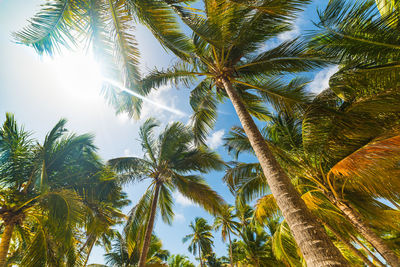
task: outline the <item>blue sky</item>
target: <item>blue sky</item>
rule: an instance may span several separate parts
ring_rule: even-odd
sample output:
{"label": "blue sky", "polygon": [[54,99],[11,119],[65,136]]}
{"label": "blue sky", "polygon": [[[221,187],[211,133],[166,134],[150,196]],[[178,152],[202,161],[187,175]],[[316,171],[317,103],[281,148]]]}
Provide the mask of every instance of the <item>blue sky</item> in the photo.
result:
{"label": "blue sky", "polygon": [[[100,95],[99,71],[90,56],[78,51],[72,52],[66,51],[52,59],[47,57],[40,57],[30,48],[12,42],[11,32],[22,28],[44,0],[0,0],[0,121],[3,121],[5,112],[13,112],[17,120],[33,133],[36,138],[43,139],[46,132],[61,118],[68,118],[68,129],[80,133],[90,132],[96,135],[95,142],[104,160],[125,155],[141,156],[141,150],[137,141],[139,125],[148,117],[156,117],[164,124],[176,120],[187,123],[191,111],[188,100],[190,90],[186,88],[163,87],[150,95],[151,100],[161,104],[182,111],[181,115],[175,114],[148,103],[144,104],[143,115],[141,121],[130,121],[126,115],[116,115]],[[189,233],[188,224],[197,216],[203,216],[212,224],[212,218],[200,208],[178,194],[175,197],[175,220],[171,227],[158,220],[154,231],[162,240],[165,248],[172,253],[187,254],[193,261],[193,257],[187,250],[187,244],[182,244],[182,237]],[[137,26],[136,35],[142,59],[142,69],[145,71],[154,67],[167,67],[173,60],[143,26]],[[209,139],[209,145],[220,153],[225,160],[232,160],[221,145],[223,137],[233,125],[240,125],[229,102],[220,106],[218,122]],[[313,27],[311,21],[316,19],[316,9],[327,2],[323,0],[318,0],[311,3],[295,23],[294,29],[280,36],[276,42],[292,38]],[[335,72],[335,68],[331,67],[311,74],[315,80],[308,86],[311,91],[318,92],[327,87],[328,78]],[[233,199],[227,188],[221,181],[223,172],[213,172],[205,176],[209,184],[223,196],[231,204]],[[134,184],[124,188],[134,205],[146,188],[146,184]],[[227,254],[226,245],[221,242],[220,234],[215,232],[215,251],[219,257]],[[104,263],[102,249],[96,247],[90,259],[89,263]],[[254,160],[246,155],[243,160],[249,161]],[[132,208],[127,206],[125,212]]]}

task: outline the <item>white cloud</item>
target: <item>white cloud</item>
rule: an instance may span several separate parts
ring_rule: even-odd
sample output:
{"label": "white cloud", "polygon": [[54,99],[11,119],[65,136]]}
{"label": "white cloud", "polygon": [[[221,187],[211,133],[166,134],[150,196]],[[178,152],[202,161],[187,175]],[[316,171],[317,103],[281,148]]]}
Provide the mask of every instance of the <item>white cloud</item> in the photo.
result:
{"label": "white cloud", "polygon": [[329,87],[329,80],[332,75],[338,71],[338,66],[335,66],[322,70],[316,74],[313,81],[309,84],[309,88],[312,93],[317,94],[321,92]]}
{"label": "white cloud", "polygon": [[299,22],[297,19],[293,26],[293,29],[289,31],[284,32],[280,34],[277,36],[278,40],[282,42],[286,41],[291,40],[299,36],[300,35],[300,31]]}
{"label": "white cloud", "polygon": [[217,131],[212,134],[212,135],[207,138],[207,144],[211,149],[215,149],[222,145],[223,143],[223,137],[225,133],[225,130],[223,129],[218,131]]}
{"label": "white cloud", "polygon": [[181,205],[185,207],[188,206],[193,206],[196,204],[194,203],[189,199],[182,195],[180,192],[176,191],[173,194],[173,196],[176,202]]}
{"label": "white cloud", "polygon": [[185,216],[181,213],[175,213],[174,218],[175,221],[178,222],[182,223],[186,221]]}

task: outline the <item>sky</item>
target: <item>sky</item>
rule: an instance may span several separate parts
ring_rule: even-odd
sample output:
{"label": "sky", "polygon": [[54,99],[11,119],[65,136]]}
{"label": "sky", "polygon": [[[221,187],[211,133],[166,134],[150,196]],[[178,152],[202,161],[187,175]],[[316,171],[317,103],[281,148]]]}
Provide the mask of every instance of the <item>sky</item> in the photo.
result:
{"label": "sky", "polygon": [[[65,51],[53,58],[38,56],[33,49],[13,42],[11,33],[21,29],[45,0],[0,0],[0,124],[4,120],[6,112],[14,113],[18,122],[24,125],[26,129],[33,132],[33,136],[42,141],[47,132],[62,118],[68,119],[67,129],[77,133],[91,133],[95,135],[95,144],[99,149],[99,153],[104,160],[122,156],[141,156],[142,152],[138,140],[138,130],[143,121],[150,117],[157,117],[164,126],[171,121],[188,122],[191,111],[188,99],[190,88],[177,88],[166,86],[152,92],[149,97],[151,101],[144,104],[141,120],[137,121],[130,120],[125,114],[117,115],[100,94],[101,85],[99,70],[93,58],[81,51]],[[205,217],[212,224],[212,217],[200,208],[179,194],[175,194],[175,219],[172,225],[166,225],[160,220],[156,221],[155,232],[162,240],[164,248],[174,254],[178,253],[188,255],[194,262],[194,257],[187,251],[187,244],[182,244],[182,238],[190,232],[188,225],[197,216]],[[135,32],[141,55],[141,68],[144,73],[156,66],[160,68],[167,67],[175,58],[166,52],[143,26],[138,25]],[[228,102],[219,107],[218,120],[215,128],[209,136],[208,143],[210,147],[220,153],[224,160],[232,160],[223,147],[223,137],[233,125],[240,125],[233,108]],[[323,0],[315,0],[295,22],[293,30],[278,37],[274,44],[297,36],[312,28],[312,22],[317,20],[316,9],[327,2]],[[309,90],[316,93],[328,87],[328,79],[337,69],[333,66],[310,74],[313,81],[309,85]],[[204,176],[211,187],[224,197],[227,202],[233,203],[233,198],[226,186],[222,182],[223,172],[212,172]],[[132,202],[131,206],[125,208],[123,212],[128,212],[137,201],[147,187],[146,183],[129,185],[124,188]],[[222,243],[220,234],[215,232],[215,251],[218,256],[227,255],[226,245]],[[104,263],[102,248],[96,246],[88,263]],[[158,107],[162,105],[178,111],[174,113]],[[241,160],[254,161],[250,156],[244,156]]]}

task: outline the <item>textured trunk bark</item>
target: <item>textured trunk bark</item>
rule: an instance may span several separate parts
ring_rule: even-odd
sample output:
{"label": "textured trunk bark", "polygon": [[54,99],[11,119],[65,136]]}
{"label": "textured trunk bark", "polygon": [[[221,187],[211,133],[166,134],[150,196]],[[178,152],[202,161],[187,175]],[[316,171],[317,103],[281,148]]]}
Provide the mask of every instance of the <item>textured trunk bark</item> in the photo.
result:
{"label": "textured trunk bark", "polygon": [[140,256],[139,265],[139,267],[144,267],[146,263],[147,255],[149,248],[150,243],[153,230],[154,223],[158,200],[160,185],[157,181],[155,188],[155,191],[153,199],[148,223],[145,234],[144,243],[143,242],[142,252]]}
{"label": "textured trunk bark", "polygon": [[308,209],[286,174],[276,160],[243,103],[229,80],[223,77],[222,81],[225,89],[234,107],[247,136],[262,168],[268,184],[284,217],[287,222],[296,241],[303,255],[308,267],[317,267],[348,266],[348,263],[331,241],[322,227]]}
{"label": "textured trunk bark", "polygon": [[345,245],[366,264],[371,267],[375,267],[377,265],[375,265],[363,254],[357,249],[349,242],[344,238],[342,237],[340,233],[339,233],[334,229],[327,224],[323,224],[336,236],[337,239]]}
{"label": "textured trunk bark", "polygon": [[357,243],[373,260],[373,263],[378,266],[382,267],[386,267],[386,265],[381,261],[365,246],[357,237],[350,235],[353,241]]}
{"label": "textured trunk bark", "polygon": [[199,256],[200,263],[201,267],[203,267],[203,263],[202,258],[200,246],[198,246]]}
{"label": "textured trunk bark", "polygon": [[383,240],[364,222],[361,215],[349,205],[341,201],[335,200],[335,204],[343,213],[347,217],[350,222],[361,235],[372,245],[391,267],[400,267],[400,260],[397,256]]}
{"label": "textured trunk bark", "polygon": [[12,235],[14,228],[14,223],[6,223],[5,221],[4,225],[5,225],[3,234],[2,235],[0,245],[0,267],[6,267],[7,257],[8,252]]}
{"label": "textured trunk bark", "polygon": [[231,267],[234,267],[233,258],[232,248],[232,244],[229,230],[227,230],[228,232],[229,247],[230,259]]}

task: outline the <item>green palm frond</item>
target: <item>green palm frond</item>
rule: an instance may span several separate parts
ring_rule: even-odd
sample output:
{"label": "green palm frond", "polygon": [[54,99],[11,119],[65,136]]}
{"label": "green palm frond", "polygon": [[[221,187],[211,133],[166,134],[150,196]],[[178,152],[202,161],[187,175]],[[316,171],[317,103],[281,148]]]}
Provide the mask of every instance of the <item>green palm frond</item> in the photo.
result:
{"label": "green palm frond", "polygon": [[241,76],[250,76],[258,74],[268,74],[270,75],[279,74],[283,72],[303,72],[318,67],[324,66],[328,63],[323,59],[315,55],[305,52],[306,43],[295,38],[294,40],[286,41],[276,47],[251,57],[244,62],[239,63],[236,69],[240,77]]}
{"label": "green palm frond", "polygon": [[152,32],[155,37],[160,41],[161,45],[165,46],[175,54],[183,59],[187,58],[192,49],[192,46],[189,39],[185,35],[181,33],[180,27],[169,5],[171,1],[165,1],[153,0],[144,2],[136,0],[128,0],[130,10],[135,14],[139,21],[143,22]]}
{"label": "green palm frond", "polygon": [[292,80],[289,83],[285,84],[277,80],[266,80],[262,81],[256,80],[251,82],[250,88],[256,89],[256,93],[260,95],[262,99],[268,101],[276,110],[284,112],[292,112],[295,110],[301,109],[303,105],[311,101],[312,95],[308,91],[306,87],[309,81],[305,79],[300,77]]}
{"label": "green palm frond", "polygon": [[120,158],[115,158],[108,161],[108,163],[116,172],[120,173],[119,181],[124,184],[130,182],[143,180],[151,167],[151,164],[146,160],[140,158],[134,157],[122,157]]}
{"label": "green palm frond", "polygon": [[275,199],[272,194],[268,194],[266,195],[265,195],[259,199],[257,201],[254,212],[254,217],[260,224],[264,224],[266,222],[267,218],[273,218],[280,215],[280,211],[279,208],[276,203]]}
{"label": "green palm frond", "polygon": [[233,127],[229,133],[227,137],[224,138],[225,143],[224,146],[227,147],[228,151],[229,152],[233,154],[237,159],[239,155],[239,154],[243,152],[254,153],[254,152],[248,139],[242,127]]}
{"label": "green palm frond", "polygon": [[132,209],[129,214],[129,216],[124,230],[126,234],[127,250],[131,253],[135,250],[139,251],[142,247],[143,238],[146,224],[143,218],[147,219],[152,201],[153,194],[152,190],[148,189],[143,195],[138,202]]}
{"label": "green palm frond", "polygon": [[209,80],[205,79],[196,86],[196,88],[191,91],[190,98],[190,104],[194,112],[191,118],[192,124],[195,140],[197,144],[205,144],[208,134],[215,124],[217,117],[217,101],[215,97],[215,93],[209,88],[212,86]]}
{"label": "green palm frond", "polygon": [[330,89],[338,96],[342,99],[350,102],[357,98],[358,99],[366,97],[374,97],[379,94],[383,94],[395,91],[399,88],[399,82],[398,72],[399,64],[395,63],[391,63],[389,64],[359,66],[355,68],[343,68],[330,78]]}
{"label": "green palm frond", "polygon": [[392,27],[391,24],[397,20],[397,13],[391,13],[384,17],[380,16],[373,1],[366,1],[354,3],[350,1],[340,0],[330,1],[326,9],[320,13],[320,21],[318,25],[320,29],[319,35],[315,37],[312,43],[312,47],[344,61],[359,64],[365,64],[379,62],[385,63],[398,60],[399,42],[398,27]]}
{"label": "green palm frond", "polygon": [[149,157],[149,158],[153,163],[157,162],[156,157],[155,159],[157,152],[156,141],[154,135],[154,128],[158,126],[159,126],[159,122],[153,118],[148,118],[143,124],[140,128],[139,133],[142,148],[145,153],[145,155]]}
{"label": "green palm frond", "polygon": [[209,212],[213,214],[218,214],[221,212],[221,208],[225,203],[223,199],[213,190],[205,183],[204,179],[199,176],[191,175],[181,175],[175,174],[172,181],[181,194],[199,205]]}
{"label": "green palm frond", "polygon": [[272,247],[274,254],[276,258],[282,261],[291,266],[302,266],[300,258],[299,250],[290,232],[289,228],[285,222],[282,222],[276,231],[273,236],[272,243]]}
{"label": "green palm frond", "polygon": [[173,198],[170,190],[166,185],[162,185],[160,188],[159,198],[158,202],[158,206],[160,211],[161,217],[165,223],[170,224],[172,224],[173,219],[174,215],[173,208]]}
{"label": "green palm frond", "polygon": [[75,36],[73,36],[72,31],[79,29],[79,25],[82,15],[82,1],[55,0],[51,0],[44,4],[39,12],[29,21],[29,25],[22,30],[13,34],[16,41],[26,45],[31,46],[40,54],[46,53],[52,55],[56,52],[58,52],[62,46],[69,48],[71,44],[75,44]]}
{"label": "green palm frond", "polygon": [[158,69],[153,70],[145,77],[141,81],[141,87],[144,92],[147,92],[154,88],[157,88],[161,86],[166,86],[170,84],[177,85],[181,83],[187,87],[191,85],[196,79],[196,75],[204,75],[192,67],[185,62],[179,62],[164,70],[156,70]]}

